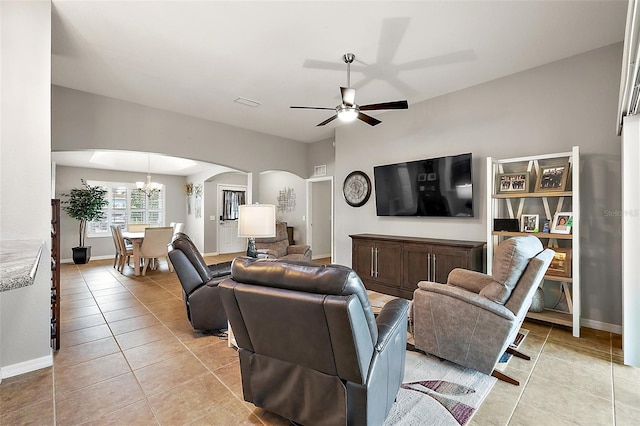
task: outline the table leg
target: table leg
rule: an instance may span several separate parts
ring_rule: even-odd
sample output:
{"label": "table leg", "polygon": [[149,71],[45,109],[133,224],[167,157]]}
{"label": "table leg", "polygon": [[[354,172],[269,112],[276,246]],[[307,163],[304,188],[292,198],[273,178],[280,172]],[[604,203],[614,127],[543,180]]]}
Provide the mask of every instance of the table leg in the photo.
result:
{"label": "table leg", "polygon": [[139,276],[141,274],[140,267],[140,242],[134,240],[132,245],[133,247],[134,268],[134,272],[135,276]]}

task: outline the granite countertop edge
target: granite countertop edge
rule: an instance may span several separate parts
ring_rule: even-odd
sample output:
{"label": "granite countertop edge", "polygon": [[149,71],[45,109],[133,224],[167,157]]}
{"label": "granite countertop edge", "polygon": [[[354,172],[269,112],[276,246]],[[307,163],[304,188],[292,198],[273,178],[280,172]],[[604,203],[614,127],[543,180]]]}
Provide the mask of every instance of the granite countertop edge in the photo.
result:
{"label": "granite countertop edge", "polygon": [[41,240],[29,239],[31,240],[0,240],[0,292],[7,291],[32,285],[34,282],[36,273],[42,254],[45,243]]}

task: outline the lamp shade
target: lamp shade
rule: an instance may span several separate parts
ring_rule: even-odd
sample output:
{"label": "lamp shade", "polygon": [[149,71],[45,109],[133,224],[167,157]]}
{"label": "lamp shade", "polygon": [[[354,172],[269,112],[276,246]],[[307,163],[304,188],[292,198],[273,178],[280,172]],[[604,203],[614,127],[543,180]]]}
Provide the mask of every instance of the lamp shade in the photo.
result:
{"label": "lamp shade", "polygon": [[262,204],[248,204],[239,206],[238,219],[238,237],[253,238],[266,238],[275,236],[276,228],[275,224],[276,218],[276,209],[274,205]]}

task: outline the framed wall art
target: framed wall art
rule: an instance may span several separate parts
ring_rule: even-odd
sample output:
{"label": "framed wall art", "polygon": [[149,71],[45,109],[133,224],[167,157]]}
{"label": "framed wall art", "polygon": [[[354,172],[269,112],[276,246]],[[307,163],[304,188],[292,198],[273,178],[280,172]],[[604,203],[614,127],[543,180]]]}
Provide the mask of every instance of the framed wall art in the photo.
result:
{"label": "framed wall art", "polygon": [[496,190],[498,194],[519,193],[525,193],[529,192],[529,172],[519,172],[517,173],[503,173],[497,175]]}

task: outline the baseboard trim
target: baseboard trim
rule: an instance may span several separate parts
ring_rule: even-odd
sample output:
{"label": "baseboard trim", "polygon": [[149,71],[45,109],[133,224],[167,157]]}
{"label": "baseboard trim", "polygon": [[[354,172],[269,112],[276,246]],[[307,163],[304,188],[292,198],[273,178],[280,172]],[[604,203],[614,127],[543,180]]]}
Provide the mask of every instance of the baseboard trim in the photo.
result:
{"label": "baseboard trim", "polygon": [[602,331],[604,331],[622,335],[622,326],[620,325],[613,324],[587,319],[582,318],[580,322],[581,326],[582,326]]}
{"label": "baseboard trim", "polygon": [[326,253],[328,254],[323,254],[315,255],[317,254],[312,255],[312,258],[313,260],[323,258],[331,258],[331,253]]}
{"label": "baseboard trim", "polygon": [[[90,261],[93,260],[104,260],[109,259],[113,260],[114,259],[114,255],[108,255],[94,256],[92,255],[90,259]],[[60,263],[68,264],[66,263],[74,263],[72,258],[68,258],[66,259],[62,259],[61,258]]]}
{"label": "baseboard trim", "polygon": [[209,253],[202,253],[203,258],[205,256],[218,256],[219,254],[219,252],[213,252]]}
{"label": "baseboard trim", "polygon": [[43,357],[30,360],[7,366],[2,367],[0,370],[0,380],[19,375],[44,368],[49,367],[53,365],[53,355],[51,351],[50,354]]}

